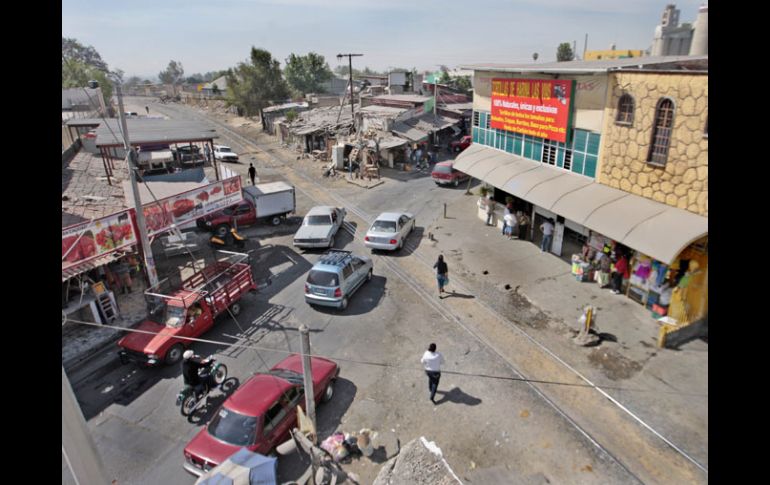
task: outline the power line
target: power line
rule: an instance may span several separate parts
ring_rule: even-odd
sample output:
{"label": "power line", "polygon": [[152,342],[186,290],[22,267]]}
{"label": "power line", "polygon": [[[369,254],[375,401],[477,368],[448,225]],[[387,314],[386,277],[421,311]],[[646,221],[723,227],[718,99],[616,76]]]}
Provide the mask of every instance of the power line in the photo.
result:
{"label": "power line", "polygon": [[[293,355],[299,353],[292,351],[259,346],[251,344],[245,344],[207,339],[179,336],[161,332],[155,332],[131,328],[127,328],[66,318],[63,324],[67,322],[104,328],[110,328],[120,331],[171,337],[176,339],[225,346]],[[534,384],[542,384],[581,388],[594,388],[595,386],[583,383],[573,383],[532,379],[497,375],[446,370],[441,370],[442,374],[506,381],[520,382]],[[316,357],[353,364],[392,369],[423,372],[425,369],[383,362],[370,361],[316,354],[310,354],[312,358]],[[652,392],[662,394],[670,394],[700,397],[708,397],[707,394],[688,393],[673,391],[658,391],[618,387],[602,386],[607,389],[635,392]],[[264,366],[268,366],[259,356]],[[232,338],[242,338],[233,335]]]}

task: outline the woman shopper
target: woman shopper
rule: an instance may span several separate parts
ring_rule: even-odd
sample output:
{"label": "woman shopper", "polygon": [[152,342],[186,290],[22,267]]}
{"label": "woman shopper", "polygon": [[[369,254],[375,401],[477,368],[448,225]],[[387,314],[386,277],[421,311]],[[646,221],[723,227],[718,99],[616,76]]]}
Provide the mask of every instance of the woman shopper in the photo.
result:
{"label": "woman shopper", "polygon": [[444,288],[448,282],[448,268],[446,263],[444,262],[443,255],[439,255],[437,261],[433,267],[437,269],[437,278],[439,293],[439,299],[444,292]]}

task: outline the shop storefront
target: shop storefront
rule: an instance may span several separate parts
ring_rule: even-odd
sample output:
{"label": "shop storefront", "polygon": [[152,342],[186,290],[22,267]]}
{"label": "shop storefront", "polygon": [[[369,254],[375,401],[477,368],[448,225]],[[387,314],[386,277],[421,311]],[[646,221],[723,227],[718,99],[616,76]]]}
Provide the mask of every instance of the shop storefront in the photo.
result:
{"label": "shop storefront", "polygon": [[[550,252],[572,263],[573,273],[580,282],[595,282],[600,279],[600,256],[608,246],[613,266],[622,253],[628,263],[628,275],[619,287],[620,292],[649,309],[653,317],[669,316],[670,320],[679,324],[694,321],[707,313],[707,249],[708,219],[698,215],[597,183],[592,179],[480,145],[472,145],[456,159],[454,167],[489,185],[495,205],[492,223],[502,229],[506,198],[511,197],[518,208],[531,209],[529,233],[534,243],[539,244],[543,237],[538,227],[546,220],[553,221],[554,229]],[[477,210],[480,220],[487,220],[486,200],[480,199]]]}

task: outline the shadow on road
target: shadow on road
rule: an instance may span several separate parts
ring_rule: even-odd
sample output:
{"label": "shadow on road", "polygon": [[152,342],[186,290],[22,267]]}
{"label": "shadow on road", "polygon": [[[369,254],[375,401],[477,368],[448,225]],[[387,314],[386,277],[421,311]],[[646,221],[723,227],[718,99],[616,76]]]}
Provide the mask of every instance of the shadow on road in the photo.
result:
{"label": "shadow on road", "polygon": [[229,377],[222,385],[221,389],[214,390],[208,395],[204,404],[187,417],[188,422],[198,426],[202,426],[208,423],[214,415],[214,413],[221,405],[240,385],[239,379],[235,377]]}
{"label": "shadow on road", "polygon": [[455,291],[448,291],[441,299],[454,297],[456,298],[469,299],[473,299],[476,297],[473,295],[459,293]]}
{"label": "shadow on road", "polygon": [[444,395],[440,399],[436,401],[436,406],[445,402],[451,402],[471,406],[475,406],[481,403],[481,399],[472,396],[462,391],[457,387],[455,387],[448,392],[439,390],[435,393]]}

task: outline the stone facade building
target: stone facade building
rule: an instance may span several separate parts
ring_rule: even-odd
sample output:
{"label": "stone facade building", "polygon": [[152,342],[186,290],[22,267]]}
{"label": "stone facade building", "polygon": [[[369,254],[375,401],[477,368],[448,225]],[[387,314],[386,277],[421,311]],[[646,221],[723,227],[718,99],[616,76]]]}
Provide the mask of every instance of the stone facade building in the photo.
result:
{"label": "stone facade building", "polygon": [[[708,72],[686,73],[675,72],[617,72],[610,75],[598,177],[599,183],[708,217]],[[673,107],[672,126],[665,163],[650,161],[650,155],[657,110],[662,100],[670,100]]]}

